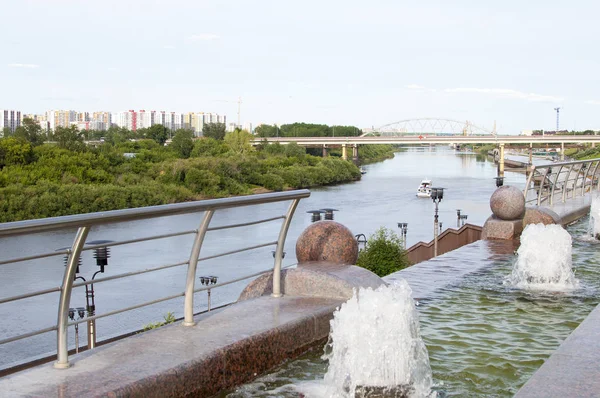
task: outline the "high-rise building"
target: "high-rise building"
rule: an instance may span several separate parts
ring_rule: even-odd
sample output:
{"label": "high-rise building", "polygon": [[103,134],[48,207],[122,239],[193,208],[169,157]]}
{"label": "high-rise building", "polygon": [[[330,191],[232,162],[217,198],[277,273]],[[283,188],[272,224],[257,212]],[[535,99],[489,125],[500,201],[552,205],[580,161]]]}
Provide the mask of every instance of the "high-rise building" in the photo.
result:
{"label": "high-rise building", "polygon": [[72,122],[77,122],[77,112],[70,110],[52,110],[47,112],[46,113],[46,117],[50,129],[54,130],[58,127],[69,127]]}
{"label": "high-rise building", "polygon": [[130,111],[116,113],[113,118],[113,123],[120,127],[128,129],[132,131],[136,131],[138,127],[137,118],[137,112],[133,110],[128,110]]}
{"label": "high-rise building", "polygon": [[104,130],[111,126],[112,120],[112,116],[110,112],[98,111],[100,112],[94,112],[92,115],[92,121],[94,122],[101,123],[105,126]]}
{"label": "high-rise building", "polygon": [[154,118],[154,117],[156,113],[157,112],[153,111],[140,110],[137,114],[137,128],[148,128],[156,124]]}
{"label": "high-rise building", "polygon": [[4,110],[0,109],[0,134],[3,134],[4,129],[7,128],[13,133],[21,124],[21,111],[11,110]]}

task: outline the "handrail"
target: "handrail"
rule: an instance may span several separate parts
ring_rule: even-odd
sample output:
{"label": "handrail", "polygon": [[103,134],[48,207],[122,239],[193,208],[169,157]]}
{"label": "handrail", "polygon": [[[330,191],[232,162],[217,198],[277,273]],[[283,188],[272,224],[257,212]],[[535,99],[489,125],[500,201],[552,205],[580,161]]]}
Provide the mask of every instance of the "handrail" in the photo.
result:
{"label": "handrail", "polygon": [[[273,297],[280,297],[280,271],[282,267],[283,252],[285,241],[291,221],[300,200],[310,196],[310,191],[306,190],[291,191],[202,201],[86,214],[0,224],[0,237],[7,237],[76,228],[77,232],[70,248],[53,252],[26,256],[0,261],[0,265],[10,264],[61,255],[67,255],[62,286],[0,298],[0,304],[6,303],[55,292],[60,292],[57,321],[56,325],[0,340],[0,345],[52,331],[57,329],[57,355],[56,368],[69,368],[68,351],[68,327],[88,321],[88,347],[93,348],[95,344],[95,320],[134,309],[184,296],[184,326],[193,326],[193,302],[195,293],[220,287],[234,282],[228,281],[208,287],[195,288],[195,281],[198,262],[274,245],[275,249],[273,268]],[[72,288],[85,286],[86,294],[91,293],[93,299],[93,283],[100,283],[174,267],[188,265],[185,289],[182,293],[156,299],[97,315],[89,305],[87,317],[69,322],[69,306]],[[83,251],[103,249],[110,247],[180,236],[187,234],[196,234],[188,261],[160,265],[150,268],[94,279],[98,272],[89,281],[77,276],[80,255]],[[202,221],[197,229],[112,242],[94,242],[85,246],[87,236],[93,227],[111,223],[118,223],[181,214],[197,213],[204,212]],[[199,256],[207,232],[252,226],[278,220],[283,220],[277,241],[270,241],[203,257]],[[229,208],[274,203],[284,201],[291,201],[286,214],[240,223],[209,227],[212,217],[216,211]],[[238,278],[234,280],[248,279],[251,275]],[[90,335],[93,335],[93,344],[90,344]],[[74,283],[76,279],[82,279],[83,282]]]}
{"label": "handrail", "polygon": [[531,165],[528,171],[527,181],[523,193],[527,204],[533,204],[539,206],[546,204],[552,206],[557,200],[563,203],[570,198],[574,198],[578,195],[583,196],[587,193],[593,190],[595,184],[597,190],[600,191],[600,173],[599,175],[600,158],[580,161],[558,162],[541,165]]}
{"label": "handrail", "polygon": [[71,228],[76,228],[82,225],[93,226],[106,224],[114,222],[122,222],[174,215],[194,213],[210,210],[217,210],[229,208],[271,203],[289,200],[306,198],[310,196],[310,190],[303,189],[294,191],[260,194],[219,199],[214,199],[191,202],[126,209],[42,219],[19,221],[0,224],[0,237],[34,233]]}

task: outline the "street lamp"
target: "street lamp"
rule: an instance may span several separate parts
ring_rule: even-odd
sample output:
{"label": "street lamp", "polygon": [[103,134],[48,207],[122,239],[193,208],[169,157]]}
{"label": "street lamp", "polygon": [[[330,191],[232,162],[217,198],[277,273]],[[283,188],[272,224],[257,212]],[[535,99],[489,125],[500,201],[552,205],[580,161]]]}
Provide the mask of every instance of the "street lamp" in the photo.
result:
{"label": "street lamp", "polygon": [[406,249],[406,244],[407,228],[408,224],[406,223],[397,223],[399,229],[400,227],[401,233],[401,237],[402,235],[404,249]]}
{"label": "street lamp", "polygon": [[311,222],[313,222],[313,223],[321,220],[321,214],[325,211],[321,210],[310,210],[306,212],[312,214]]}
{"label": "street lamp", "polygon": [[[93,281],[98,273],[104,273],[105,268],[108,264],[108,259],[110,256],[110,249],[105,245],[114,241],[109,240],[96,240],[94,241],[86,242],[87,245],[103,245],[103,246],[93,249],[94,253],[94,257],[96,260],[96,264],[100,269],[94,273],[91,279]],[[86,298],[87,316],[92,318],[95,314],[95,296],[93,283],[86,285]],[[95,348],[97,339],[96,336],[95,319],[87,321],[88,327],[88,348],[91,349]],[[81,279],[85,280],[82,276]]]}
{"label": "street lamp", "polygon": [[[216,276],[200,276],[199,278],[202,285],[211,286],[209,285],[214,285],[217,283],[218,277]],[[208,306],[207,311],[211,311],[211,290],[210,287],[207,291],[208,297]]]}
{"label": "street lamp", "polygon": [[465,222],[466,219],[467,221],[468,215],[464,214],[466,215],[462,215],[461,214],[460,219],[462,222],[462,226],[464,226]]}
{"label": "street lamp", "polygon": [[[75,319],[75,314],[79,315],[78,316],[77,320],[83,319],[85,316],[85,308],[83,307],[78,307],[76,308],[69,308],[68,316],[73,322]],[[75,337],[76,353],[80,352],[79,351],[79,336],[78,334],[79,324],[75,324]]]}
{"label": "street lamp", "polygon": [[333,213],[334,211],[338,211],[337,209],[329,208],[322,208],[324,209],[320,209],[323,213],[324,211],[324,219],[327,220],[332,220],[334,219],[334,215]]}
{"label": "street lamp", "polygon": [[461,210],[461,209],[457,209],[457,228],[460,228]]}
{"label": "street lamp", "polygon": [[[94,249],[94,256],[97,265],[101,268],[94,273],[91,279],[93,281],[98,273],[104,273],[105,268],[108,264],[108,259],[110,256],[110,250],[106,245],[114,241],[110,240],[98,240],[94,241],[86,242],[86,245],[101,245]],[[87,312],[87,317],[93,317],[95,314],[95,296],[93,283],[85,284],[86,307],[78,307],[75,309],[69,308],[69,319],[74,320],[76,310],[79,319],[85,318],[85,312]],[[96,336],[95,319],[87,320],[87,331],[88,349],[93,349],[96,345]],[[75,281],[79,279],[86,283],[87,279],[79,274],[82,261],[79,256],[74,278]],[[78,335],[78,324],[75,325],[76,339],[76,353],[79,348]],[[64,264],[67,265],[70,254],[66,254],[64,258]],[[57,249],[58,252],[66,249],[71,249],[68,247]]]}
{"label": "street lamp", "polygon": [[431,188],[431,197],[435,205],[434,226],[434,257],[438,256],[437,255],[438,250],[438,204],[442,201],[443,197],[444,188]]}
{"label": "street lamp", "polygon": [[494,177],[495,181],[496,179],[496,186],[499,187],[503,186],[504,181],[504,177],[502,176]]}

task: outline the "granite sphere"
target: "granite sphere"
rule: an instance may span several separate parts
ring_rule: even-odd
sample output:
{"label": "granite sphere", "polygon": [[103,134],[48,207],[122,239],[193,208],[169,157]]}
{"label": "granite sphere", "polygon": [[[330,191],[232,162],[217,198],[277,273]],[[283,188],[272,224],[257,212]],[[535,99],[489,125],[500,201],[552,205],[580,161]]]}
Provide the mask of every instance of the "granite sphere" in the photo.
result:
{"label": "granite sphere", "polygon": [[522,191],[515,187],[511,186],[500,186],[492,195],[490,201],[490,207],[493,214],[498,218],[502,220],[517,220],[523,218],[525,211],[525,199]]}
{"label": "granite sphere", "polygon": [[326,220],[313,223],[303,231],[297,240],[296,245],[296,256],[299,263],[314,262],[316,261],[337,264],[355,265],[358,257],[358,244],[352,232],[346,226],[334,221]]}

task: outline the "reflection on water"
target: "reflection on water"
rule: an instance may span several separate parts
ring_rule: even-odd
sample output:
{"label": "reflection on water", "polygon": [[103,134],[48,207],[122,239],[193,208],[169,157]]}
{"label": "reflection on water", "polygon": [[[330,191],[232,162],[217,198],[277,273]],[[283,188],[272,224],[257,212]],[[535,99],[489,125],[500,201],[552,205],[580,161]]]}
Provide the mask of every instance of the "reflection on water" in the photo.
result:
{"label": "reflection on water", "polygon": [[[362,233],[368,236],[383,226],[396,230],[398,222],[408,222],[408,246],[421,240],[428,241],[433,237],[433,204],[431,200],[416,198],[416,190],[422,178],[431,178],[435,185],[447,188],[440,206],[440,220],[445,228],[456,226],[456,209],[461,209],[471,223],[482,225],[490,214],[489,199],[495,188],[496,168],[494,164],[475,155],[459,154],[445,147],[411,149],[397,153],[394,159],[366,166],[367,172],[360,181],[312,190],[311,197],[301,201],[289,230],[284,265],[296,263],[294,249],[297,237],[311,223],[307,210],[329,207],[337,208],[336,220],[347,226],[354,234]],[[186,270],[184,266],[95,285],[97,314],[184,291]],[[106,276],[150,268],[165,264],[187,261],[192,242],[192,235],[112,248]],[[62,256],[1,266],[0,297],[7,297],[35,290],[60,286],[64,269]],[[0,305],[0,339],[55,325],[57,317],[58,292],[44,296]],[[116,241],[198,228],[203,214],[168,217],[100,227],[91,231],[88,240],[108,239]],[[272,246],[199,263],[198,275],[216,275],[222,283],[242,275],[269,269],[273,267]],[[234,230],[211,231],[207,234],[201,257],[277,240],[280,222],[273,222]],[[159,321],[170,310],[178,317],[182,316],[183,298],[169,301],[97,321],[98,341],[123,333],[140,329],[147,323]],[[48,252],[71,245],[75,230],[0,240],[0,260],[37,253]],[[48,333],[22,342],[16,342],[0,346],[0,368],[24,359],[55,352],[55,333]],[[288,203],[277,203],[265,205],[224,210],[216,213],[211,224],[215,226],[255,220],[285,214]],[[212,304],[217,305],[236,300],[246,281],[212,291]],[[89,279],[97,269],[91,252],[84,252],[81,275]],[[85,306],[85,292],[81,287],[73,290],[71,307]],[[507,172],[505,183],[523,187],[524,175]],[[206,309],[206,293],[198,293],[195,300],[195,312]],[[80,337],[87,335],[85,324],[80,329]],[[74,347],[74,333],[70,329],[69,337]]]}

